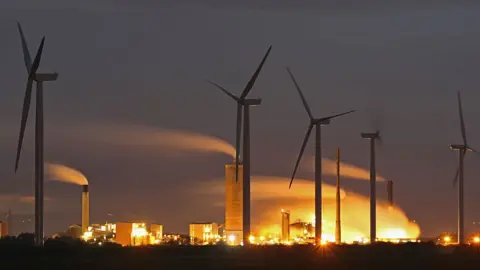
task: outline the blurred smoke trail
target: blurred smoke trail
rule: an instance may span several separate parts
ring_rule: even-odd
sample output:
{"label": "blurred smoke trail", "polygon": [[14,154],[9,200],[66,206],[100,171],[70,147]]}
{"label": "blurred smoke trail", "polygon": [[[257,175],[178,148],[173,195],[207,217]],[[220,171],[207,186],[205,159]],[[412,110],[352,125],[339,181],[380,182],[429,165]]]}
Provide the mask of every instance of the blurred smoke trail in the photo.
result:
{"label": "blurred smoke trail", "polygon": [[[252,200],[281,199],[294,199],[298,200],[303,199],[311,199],[314,195],[314,182],[309,180],[301,179],[296,179],[290,190],[289,191],[288,184],[290,179],[286,177],[270,176],[251,176],[251,186]],[[224,183],[221,178],[204,184],[200,191],[201,193],[212,194],[222,194],[225,190]],[[322,196],[326,199],[334,199],[336,195],[336,187],[323,182],[322,189]],[[341,198],[345,198],[345,192],[341,189]]]}
{"label": "blurred smoke trail", "polygon": [[85,176],[80,172],[72,168],[63,165],[47,163],[45,166],[45,170],[47,177],[51,180],[80,185],[88,185],[88,182]]}
{"label": "blurred smoke trail", "polygon": [[[34,201],[34,196],[28,196],[13,194],[3,194],[1,195],[0,196],[0,202],[5,203],[9,202],[14,203],[14,202],[29,203],[33,203]],[[47,196],[43,198],[45,199],[43,200],[49,201],[53,200],[53,199]]]}
{"label": "blurred smoke trail", "polygon": [[[27,203],[34,203],[35,197],[33,196],[22,196],[19,198],[20,202]],[[53,199],[51,197],[45,196],[44,197],[44,201],[53,201]]]}
{"label": "blurred smoke trail", "polygon": [[[291,212],[291,220],[311,222],[314,216],[314,181],[296,179],[291,189],[288,189],[289,178],[285,177],[261,176],[253,176],[251,184],[252,216],[252,231],[258,235],[277,235],[281,234],[280,217],[280,209],[287,209]],[[356,241],[360,238],[365,238],[369,236],[369,218],[370,204],[369,197],[354,192],[341,190],[342,204],[342,240],[347,241]],[[420,227],[409,219],[403,210],[397,205],[392,206],[384,200],[377,199],[377,229],[379,238],[417,238],[420,234]],[[323,183],[322,187],[323,205],[323,217],[324,222],[323,235],[335,236],[336,207],[335,202],[335,186]],[[208,195],[212,203],[216,206],[225,206],[225,182],[220,179],[192,187],[192,191]],[[292,230],[292,236],[297,233]]]}
{"label": "blurred smoke trail", "polygon": [[[341,175],[348,178],[364,180],[370,180],[370,171],[354,165],[343,162],[342,161],[340,165],[341,171]],[[336,161],[324,158],[322,160],[322,166],[323,174],[330,175],[337,175],[337,168]],[[377,181],[386,181],[383,177],[377,174],[376,177]]]}
{"label": "blurred smoke trail", "polygon": [[73,132],[75,135],[86,136],[89,138],[98,140],[109,144],[113,144],[125,146],[141,146],[154,148],[156,147],[163,148],[168,150],[185,151],[223,153],[235,158],[235,149],[230,143],[218,138],[192,132],[168,129],[154,128],[146,126],[134,125],[105,125],[103,126],[97,126],[80,129]]}

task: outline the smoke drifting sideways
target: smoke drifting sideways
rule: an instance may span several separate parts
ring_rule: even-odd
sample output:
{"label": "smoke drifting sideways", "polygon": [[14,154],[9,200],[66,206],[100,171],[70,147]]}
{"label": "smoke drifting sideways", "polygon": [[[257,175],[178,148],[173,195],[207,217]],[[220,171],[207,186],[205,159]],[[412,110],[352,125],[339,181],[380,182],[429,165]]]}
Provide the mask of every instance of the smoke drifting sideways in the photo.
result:
{"label": "smoke drifting sideways", "polygon": [[[25,203],[29,203],[27,204],[34,203],[35,198],[34,197],[34,196],[19,195],[15,194],[12,194],[8,195],[0,195],[0,202],[3,203],[18,203],[16,202]],[[54,200],[50,197],[47,196],[43,198],[46,201],[51,201]]]}
{"label": "smoke drifting sideways", "polygon": [[213,153],[222,153],[235,158],[235,148],[229,143],[218,138],[192,132],[168,129],[164,129],[138,125],[103,125],[101,126],[88,126],[85,128],[78,127],[73,130],[68,130],[69,134],[73,134],[82,138],[87,138],[90,140],[96,140],[107,144],[111,144],[121,146],[125,146],[148,147],[154,149],[157,147],[166,151],[194,152]]}
{"label": "smoke drifting sideways", "polygon": [[[290,211],[292,223],[297,221],[308,222],[313,222],[314,216],[314,182],[309,180],[296,180],[289,191],[288,187],[289,179],[285,177],[272,177],[252,176],[251,188],[252,224],[252,231],[257,235],[281,235],[281,218],[280,214],[281,208]],[[361,241],[369,236],[369,198],[353,192],[341,190],[341,205],[342,241],[348,242]],[[418,224],[411,222],[401,208],[397,206],[391,206],[385,201],[377,199],[377,237],[382,238],[416,238],[421,234]],[[336,187],[324,183],[322,187],[323,203],[323,234],[325,239],[333,241],[335,233],[335,199]],[[196,192],[206,193],[212,196],[218,196],[218,200],[224,199],[224,181],[211,181],[202,185]]]}
{"label": "smoke drifting sideways", "polygon": [[[353,179],[366,180],[370,180],[370,171],[354,165],[342,162],[340,164],[340,170],[341,176]],[[337,175],[337,162],[333,160],[322,158],[322,173],[326,175]],[[377,182],[382,182],[386,179],[377,174],[376,177]],[[313,166],[309,168],[315,168]]]}
{"label": "smoke drifting sideways", "polygon": [[49,180],[57,181],[74,184],[79,185],[88,185],[87,178],[80,172],[72,168],[59,164],[47,163],[45,166],[45,172]]}

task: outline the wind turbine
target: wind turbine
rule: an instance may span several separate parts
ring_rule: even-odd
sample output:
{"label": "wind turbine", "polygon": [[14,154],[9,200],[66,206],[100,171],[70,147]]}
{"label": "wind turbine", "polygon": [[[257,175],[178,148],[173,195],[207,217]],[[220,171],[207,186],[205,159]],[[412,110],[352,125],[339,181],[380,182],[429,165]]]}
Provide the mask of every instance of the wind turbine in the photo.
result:
{"label": "wind turbine", "polygon": [[361,137],[370,140],[370,243],[375,243],[376,239],[376,167],[375,150],[375,146],[376,140],[380,140],[380,131],[378,130],[373,133],[361,133]]}
{"label": "wind turbine", "polygon": [[258,106],[262,103],[260,98],[252,99],[247,99],[247,95],[253,87],[270,53],[272,47],[271,45],[268,49],[261,62],[245,87],[240,97],[236,96],[215,82],[208,81],[213,85],[223,91],[227,95],[233,99],[237,104],[236,140],[236,157],[235,161],[236,165],[236,180],[238,183],[238,167],[240,151],[240,145],[242,126],[242,109],[244,118],[243,127],[243,180],[242,184],[243,190],[243,224],[242,228],[243,234],[243,243],[245,246],[249,245],[250,227],[250,125],[249,106]]}
{"label": "wind turbine", "polygon": [[35,244],[39,246],[43,245],[43,179],[44,175],[43,171],[44,167],[43,138],[44,133],[43,114],[43,82],[48,81],[54,81],[58,78],[58,73],[37,73],[40,64],[45,38],[43,37],[33,63],[32,63],[26,40],[20,23],[17,23],[20,35],[23,50],[24,60],[28,75],[26,90],[24,98],[19,136],[17,148],[15,167],[15,173],[18,169],[25,130],[28,117],[31,100],[33,83],[35,80],[36,86],[36,110],[35,133]]}
{"label": "wind turbine", "polygon": [[310,121],[305,137],[302,144],[298,158],[296,162],[292,177],[290,183],[289,188],[291,188],[296,173],[304,151],[313,127],[316,126],[315,139],[315,243],[319,246],[322,242],[322,175],[321,158],[322,160],[321,151],[321,127],[324,125],[328,125],[332,119],[354,112],[355,110],[348,111],[343,113],[321,118],[314,118],[303,94],[295,78],[289,68],[286,68],[301,98],[302,102],[309,117]]}
{"label": "wind turbine", "polygon": [[458,105],[460,120],[460,128],[463,141],[463,144],[453,144],[449,146],[453,150],[459,150],[459,162],[457,170],[453,183],[456,185],[458,180],[458,244],[465,244],[464,229],[464,163],[463,163],[466,151],[471,151],[479,154],[479,152],[469,146],[467,142],[466,131],[463,115],[461,100],[460,92],[457,93],[458,101]]}

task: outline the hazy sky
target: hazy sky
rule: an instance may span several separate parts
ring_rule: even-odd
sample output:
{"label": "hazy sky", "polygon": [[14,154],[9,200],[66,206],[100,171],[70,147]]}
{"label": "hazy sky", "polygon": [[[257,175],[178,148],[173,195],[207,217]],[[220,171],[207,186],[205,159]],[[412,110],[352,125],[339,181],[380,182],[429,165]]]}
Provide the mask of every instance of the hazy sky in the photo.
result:
{"label": "hazy sky", "polygon": [[[323,129],[325,155],[332,158],[336,147],[341,147],[344,161],[368,167],[368,143],[360,138],[360,132],[371,130],[373,119],[380,119],[384,141],[379,151],[378,172],[395,183],[394,198],[410,218],[417,221],[427,236],[456,228],[457,191],[451,186],[458,156],[447,145],[461,142],[456,104],[456,90],[462,93],[469,140],[472,146],[480,148],[480,129],[474,120],[480,111],[475,101],[480,99],[479,85],[480,9],[469,1],[348,1],[338,4],[306,0],[220,1],[178,0],[150,1],[0,0],[0,66],[2,97],[0,101],[1,134],[0,153],[0,195],[32,195],[33,140],[27,140],[19,174],[13,175],[14,156],[26,76],[16,24],[21,21],[33,55],[43,34],[47,38],[40,70],[60,72],[59,82],[45,84],[46,159],[72,166],[82,171],[90,180],[92,222],[103,222],[110,212],[118,221],[145,218],[165,224],[165,230],[186,232],[190,221],[208,220],[223,221],[222,207],[211,207],[213,198],[190,195],[193,188],[205,181],[222,177],[225,164],[232,158],[219,154],[173,154],[159,148],[118,147],[90,141],[87,134],[61,132],[80,125],[92,129],[104,124],[127,125],[131,124],[191,131],[234,141],[235,104],[207,82],[211,78],[239,94],[270,44],[273,52],[250,95],[263,97],[263,106],[252,109],[252,169],[254,174],[289,176],[309,120],[284,68],[290,66],[302,87],[315,115],[321,116],[358,108],[357,113],[334,121]],[[50,182],[45,185],[47,195],[53,199],[46,204],[46,233],[62,231],[68,224],[80,222],[80,187]],[[466,158],[465,197],[467,226],[480,219],[479,198],[480,159],[472,154]],[[33,205],[0,200],[0,211],[33,212]],[[368,182],[348,180],[344,188],[368,194]],[[299,172],[299,177],[313,178],[313,173],[305,169]],[[33,137],[33,122],[30,118],[27,138]],[[379,194],[385,198],[385,186],[379,183]],[[305,156],[313,154],[311,144]]]}

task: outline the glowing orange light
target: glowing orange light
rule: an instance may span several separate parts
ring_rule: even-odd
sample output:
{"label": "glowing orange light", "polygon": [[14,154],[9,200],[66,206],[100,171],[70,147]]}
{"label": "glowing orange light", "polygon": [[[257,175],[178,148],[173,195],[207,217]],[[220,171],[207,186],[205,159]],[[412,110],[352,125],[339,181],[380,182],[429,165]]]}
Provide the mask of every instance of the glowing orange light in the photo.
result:
{"label": "glowing orange light", "polygon": [[451,237],[450,236],[446,236],[443,238],[444,242],[448,243],[451,242]]}
{"label": "glowing orange light", "polygon": [[474,242],[476,243],[480,243],[480,236],[475,236],[473,239]]}

